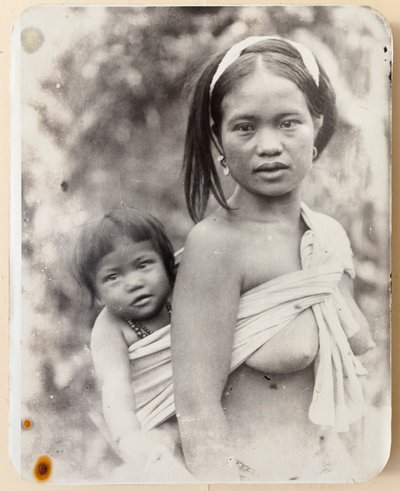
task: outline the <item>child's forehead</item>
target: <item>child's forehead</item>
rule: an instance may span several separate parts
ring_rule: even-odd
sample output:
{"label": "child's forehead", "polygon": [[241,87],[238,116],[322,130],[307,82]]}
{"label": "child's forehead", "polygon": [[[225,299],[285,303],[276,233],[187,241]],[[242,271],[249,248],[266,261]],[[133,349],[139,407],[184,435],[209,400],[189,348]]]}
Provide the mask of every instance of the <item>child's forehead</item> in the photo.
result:
{"label": "child's forehead", "polygon": [[157,255],[153,245],[150,240],[146,240],[136,241],[129,237],[122,237],[117,241],[116,241],[112,250],[100,259],[97,269],[99,269],[117,264],[123,264],[127,261],[131,261],[139,258]]}

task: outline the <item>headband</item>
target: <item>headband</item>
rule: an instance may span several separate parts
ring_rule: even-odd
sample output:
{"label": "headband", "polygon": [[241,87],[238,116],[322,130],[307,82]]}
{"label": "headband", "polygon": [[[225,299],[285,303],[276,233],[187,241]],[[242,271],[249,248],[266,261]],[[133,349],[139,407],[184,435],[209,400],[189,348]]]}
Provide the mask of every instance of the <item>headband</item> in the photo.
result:
{"label": "headband", "polygon": [[216,83],[229,66],[233,64],[240,56],[243,51],[250,46],[261,41],[273,39],[282,40],[293,46],[299,53],[305,66],[313,79],[317,86],[319,86],[319,69],[314,56],[310,50],[302,44],[277,36],[251,36],[233,45],[227,52],[221,61],[212,79],[209,90],[210,101]]}

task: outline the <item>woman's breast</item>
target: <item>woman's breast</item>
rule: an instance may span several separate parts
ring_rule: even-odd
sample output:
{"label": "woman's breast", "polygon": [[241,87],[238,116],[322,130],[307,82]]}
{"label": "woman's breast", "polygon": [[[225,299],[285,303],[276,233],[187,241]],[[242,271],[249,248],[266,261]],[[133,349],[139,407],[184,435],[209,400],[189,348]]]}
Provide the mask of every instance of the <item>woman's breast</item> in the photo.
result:
{"label": "woman's breast", "polygon": [[[309,366],[314,360],[318,350],[319,342],[318,327],[312,309],[310,308],[302,312],[288,325],[255,352],[247,361],[247,365],[262,372],[286,374],[301,370]],[[265,237],[270,237],[266,231],[261,241],[260,235],[253,234],[252,253],[248,255],[248,242],[244,242],[238,249],[238,263],[242,272],[242,294],[274,279],[301,269],[299,247],[300,235],[292,237],[286,241],[279,231],[274,230],[269,234],[272,238],[266,242]]]}
{"label": "woman's breast", "polygon": [[284,374],[296,372],[304,369],[312,364],[318,351],[319,343],[318,327],[313,313],[310,307],[300,314],[289,324],[256,351],[245,363],[249,366],[264,373],[279,374]]}

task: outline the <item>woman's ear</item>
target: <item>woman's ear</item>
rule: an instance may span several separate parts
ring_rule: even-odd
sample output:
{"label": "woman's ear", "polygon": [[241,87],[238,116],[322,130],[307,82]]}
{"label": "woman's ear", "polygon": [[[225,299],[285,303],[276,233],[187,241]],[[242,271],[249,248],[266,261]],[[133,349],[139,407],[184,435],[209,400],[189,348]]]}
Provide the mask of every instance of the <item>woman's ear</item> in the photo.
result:
{"label": "woman's ear", "polygon": [[313,116],[312,118],[313,120],[314,130],[314,142],[323,124],[324,118],[322,115],[317,117]]}

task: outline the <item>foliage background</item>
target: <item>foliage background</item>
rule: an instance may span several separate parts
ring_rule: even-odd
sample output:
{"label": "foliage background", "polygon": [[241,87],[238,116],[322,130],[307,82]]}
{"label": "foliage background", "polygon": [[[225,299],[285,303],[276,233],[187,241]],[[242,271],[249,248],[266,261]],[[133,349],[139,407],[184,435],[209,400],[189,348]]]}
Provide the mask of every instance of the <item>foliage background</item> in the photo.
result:
{"label": "foliage background", "polygon": [[[54,476],[59,482],[109,480],[110,472],[120,462],[107,441],[101,419],[98,393],[88,348],[91,324],[98,310],[72,280],[67,263],[77,227],[87,219],[113,206],[131,206],[147,209],[161,219],[176,248],[181,247],[192,225],[184,205],[181,166],[187,108],[184,85],[207,56],[248,35],[277,34],[308,44],[326,68],[338,95],[339,124],[334,138],[313,169],[304,188],[304,200],[313,207],[339,219],[351,237],[357,270],[356,297],[369,319],[377,347],[377,364],[369,394],[376,409],[387,404],[389,393],[389,252],[390,70],[391,48],[389,33],[382,19],[368,8],[285,6],[253,7],[121,7],[117,8],[40,6],[26,11],[20,19],[21,38],[17,40],[17,70],[20,74],[20,109],[22,180],[22,400],[22,418],[31,418],[33,428],[21,432],[22,468],[28,478],[37,457],[45,453],[54,459]],[[228,195],[233,183],[224,180]]]}

